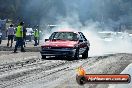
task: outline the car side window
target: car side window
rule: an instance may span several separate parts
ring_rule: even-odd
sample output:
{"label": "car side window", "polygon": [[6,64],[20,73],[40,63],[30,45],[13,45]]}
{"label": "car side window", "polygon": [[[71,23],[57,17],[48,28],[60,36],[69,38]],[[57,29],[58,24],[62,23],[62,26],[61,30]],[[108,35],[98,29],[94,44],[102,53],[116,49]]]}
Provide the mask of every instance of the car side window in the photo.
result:
{"label": "car side window", "polygon": [[79,40],[83,40],[84,42],[84,40],[81,34],[79,32]]}
{"label": "car side window", "polygon": [[50,37],[49,38],[49,39],[53,39],[56,33],[54,33],[56,32],[52,33]]}
{"label": "car side window", "polygon": [[80,32],[81,35],[84,41],[87,41],[86,37],[84,36],[82,32]]}

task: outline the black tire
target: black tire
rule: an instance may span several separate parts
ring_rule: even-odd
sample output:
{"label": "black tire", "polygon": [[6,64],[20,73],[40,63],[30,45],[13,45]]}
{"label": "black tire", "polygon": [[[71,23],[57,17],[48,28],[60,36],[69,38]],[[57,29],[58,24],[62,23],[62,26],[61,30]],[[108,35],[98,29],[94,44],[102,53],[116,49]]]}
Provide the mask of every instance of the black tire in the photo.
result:
{"label": "black tire", "polygon": [[83,60],[84,59],[88,58],[88,54],[89,48],[88,46],[87,48],[82,55]]}
{"label": "black tire", "polygon": [[75,54],[73,58],[75,59],[73,60],[79,60],[79,48],[77,48]]}
{"label": "black tire", "polygon": [[46,56],[44,55],[42,55],[42,59],[46,59]]}

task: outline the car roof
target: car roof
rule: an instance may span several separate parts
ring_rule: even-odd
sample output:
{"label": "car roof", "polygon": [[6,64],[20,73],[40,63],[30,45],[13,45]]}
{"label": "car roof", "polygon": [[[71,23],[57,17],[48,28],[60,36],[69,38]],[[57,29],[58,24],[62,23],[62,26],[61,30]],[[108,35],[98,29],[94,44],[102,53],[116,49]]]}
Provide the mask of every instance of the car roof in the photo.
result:
{"label": "car roof", "polygon": [[54,32],[68,32],[79,33],[79,32],[72,28],[61,28],[63,29],[59,29],[56,31]]}
{"label": "car roof", "polygon": [[79,34],[79,32],[75,31],[54,31],[57,32],[70,32],[74,33]]}

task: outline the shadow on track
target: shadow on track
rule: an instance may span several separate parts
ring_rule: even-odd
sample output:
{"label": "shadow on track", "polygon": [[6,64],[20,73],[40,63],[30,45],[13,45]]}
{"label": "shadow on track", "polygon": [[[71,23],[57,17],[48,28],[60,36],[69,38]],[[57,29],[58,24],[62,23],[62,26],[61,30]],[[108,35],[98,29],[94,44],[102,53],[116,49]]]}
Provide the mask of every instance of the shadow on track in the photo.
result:
{"label": "shadow on track", "polygon": [[[74,61],[76,60],[71,58],[60,56],[61,57],[57,56],[59,57],[46,57],[46,59],[44,59],[40,58],[43,60],[63,60],[70,61]],[[77,60],[82,60],[84,58],[81,57]],[[90,58],[89,56],[87,59]]]}

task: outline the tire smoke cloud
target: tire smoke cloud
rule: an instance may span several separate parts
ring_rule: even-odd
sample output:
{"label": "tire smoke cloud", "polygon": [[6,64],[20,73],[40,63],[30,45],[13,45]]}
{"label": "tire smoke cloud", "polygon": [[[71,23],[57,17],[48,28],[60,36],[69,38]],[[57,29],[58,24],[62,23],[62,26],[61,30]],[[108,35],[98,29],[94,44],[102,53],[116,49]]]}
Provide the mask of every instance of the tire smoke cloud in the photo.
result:
{"label": "tire smoke cloud", "polygon": [[[80,0],[82,1],[74,0],[66,0],[52,1],[48,0],[47,4],[43,2],[45,1],[39,0],[42,2],[40,3],[35,0],[32,0],[32,3],[29,4],[28,7],[36,8],[42,6],[39,10],[40,14],[39,13],[40,21],[40,26],[46,26],[52,24],[56,25],[60,25],[50,31],[45,27],[46,28],[43,28],[45,34],[43,38],[44,39],[48,38],[51,34],[52,32],[60,30],[64,30],[66,28],[71,28],[76,31],[82,31],[90,42],[91,45],[89,55],[92,56],[102,55],[106,54],[119,53],[132,53],[131,47],[132,41],[131,37],[127,33],[123,33],[126,28],[127,30],[127,28],[126,24],[130,23],[132,18],[130,15],[131,15],[130,8],[129,10],[130,4],[130,2],[129,1],[117,0],[116,1],[110,0]],[[108,31],[112,33],[112,36],[110,36],[107,38],[102,38],[98,33],[102,31]],[[125,26],[122,31],[121,27],[122,25]],[[116,32],[121,32],[121,35],[117,35],[119,34]],[[37,3],[35,6],[34,4],[37,2]],[[123,9],[128,9],[127,11]],[[47,11],[46,8],[49,8]],[[44,3],[44,5],[41,4]],[[127,5],[128,7],[125,6]],[[58,3],[59,1],[59,5]]]}
{"label": "tire smoke cloud", "polygon": [[[52,31],[45,33],[48,34],[44,36],[44,38],[48,38],[50,35],[52,33],[56,31],[64,30],[68,29],[67,30],[79,31],[83,32],[86,37],[89,41],[90,43],[90,47],[89,56],[96,56],[108,54],[121,53],[132,53],[131,47],[132,49],[131,43],[132,45],[132,39],[129,35],[128,33],[122,32],[107,31],[102,31],[100,27],[99,28],[99,24],[98,22],[94,22],[90,20],[85,23],[85,26],[80,23],[82,22],[79,22],[77,14],[73,14],[75,15],[72,15],[72,17],[60,18],[64,20],[61,22],[57,22],[58,26],[56,26],[56,27],[52,29]],[[101,32],[104,32],[103,36],[105,33],[106,32],[106,34],[110,32],[112,34],[106,38],[102,38],[102,35],[98,34]],[[121,33],[119,36],[118,33]]]}

